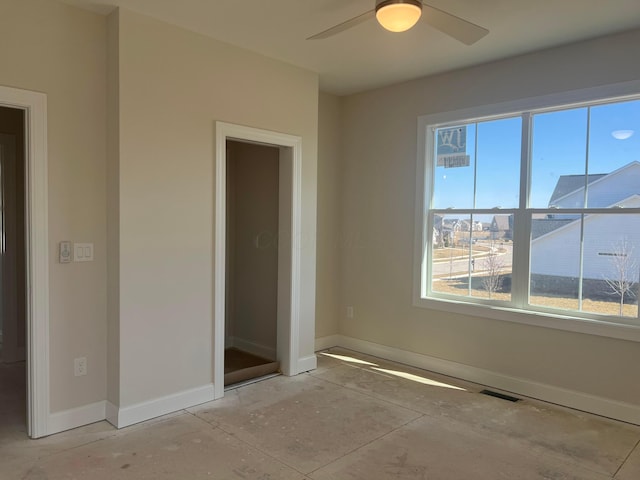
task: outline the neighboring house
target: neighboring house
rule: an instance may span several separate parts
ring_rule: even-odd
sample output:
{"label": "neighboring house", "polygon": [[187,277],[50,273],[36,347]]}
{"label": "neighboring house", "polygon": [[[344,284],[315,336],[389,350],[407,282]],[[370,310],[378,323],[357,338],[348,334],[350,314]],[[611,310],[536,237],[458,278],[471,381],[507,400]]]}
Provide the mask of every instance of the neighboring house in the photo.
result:
{"label": "neighboring house", "polygon": [[[434,215],[432,240],[434,245],[442,246],[449,245],[455,242],[455,234],[462,232],[483,232],[483,226],[482,222],[472,222],[467,219],[456,219],[446,218],[441,215]],[[468,235],[466,240],[469,241]]]}
{"label": "neighboring house", "polygon": [[[592,208],[606,208],[617,204],[634,194],[640,193],[640,162],[634,161],[608,174],[589,175],[588,206]],[[561,176],[549,202],[549,206],[556,206],[560,208],[582,208],[584,193],[584,175],[571,175],[569,176]],[[570,186],[576,187],[569,191]]]}
{"label": "neighboring house", "polygon": [[[613,258],[622,255],[629,255],[629,265],[640,262],[640,248],[632,248],[640,244],[640,220],[634,216],[603,214],[593,214],[586,216],[583,227],[579,219],[574,216],[558,214],[550,218],[532,220],[531,275],[578,278],[580,270],[580,230],[584,227],[582,274],[584,279],[602,280],[615,278],[618,274]],[[634,161],[609,174],[589,175],[588,203],[590,207],[604,208],[617,206],[623,208],[640,207],[640,162]],[[585,175],[560,176],[549,204],[562,208],[581,207],[584,196]],[[630,280],[638,281],[637,267],[631,274]],[[623,240],[628,245],[626,251],[620,251]]]}
{"label": "neighboring house", "polygon": [[444,246],[453,243],[454,239],[454,232],[459,231],[459,226],[457,226],[460,221],[456,219],[446,218],[441,215],[434,215],[433,239],[434,245]]}
{"label": "neighboring house", "polygon": [[467,232],[471,231],[478,232],[483,230],[482,222],[477,222],[479,221],[472,222],[469,220],[462,219],[454,222],[453,226],[453,230],[457,232]]}
{"label": "neighboring house", "polygon": [[[585,180],[585,175],[563,175],[559,177],[558,181],[549,201],[549,207],[560,206],[567,208],[574,207],[581,207],[583,203],[579,203],[572,205],[568,204],[567,196],[578,191],[578,190],[583,191]],[[598,180],[608,175],[606,174],[591,174],[587,176],[589,185]]]}
{"label": "neighboring house", "polygon": [[466,220],[457,220],[454,225],[453,230],[457,232],[469,232],[470,230],[470,222]]}
{"label": "neighboring house", "polygon": [[513,215],[505,215],[495,215],[493,218],[489,229],[491,233],[491,237],[494,239],[512,239],[513,235]]}
{"label": "neighboring house", "polygon": [[574,218],[552,218],[536,219],[532,219],[532,224],[531,235],[533,240],[538,238],[562,227],[574,221]]}

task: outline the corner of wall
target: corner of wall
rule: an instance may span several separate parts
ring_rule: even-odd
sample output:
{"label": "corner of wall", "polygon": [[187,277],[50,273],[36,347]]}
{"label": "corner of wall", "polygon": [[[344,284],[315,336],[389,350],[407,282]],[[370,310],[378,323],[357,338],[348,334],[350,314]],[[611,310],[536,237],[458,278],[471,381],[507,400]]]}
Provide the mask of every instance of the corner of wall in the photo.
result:
{"label": "corner of wall", "polygon": [[120,12],[118,8],[107,18],[107,179],[107,333],[107,398],[112,406],[119,404],[120,391],[119,386],[120,327],[119,318],[120,313],[119,306],[119,244],[120,238],[119,219],[120,200],[119,202],[120,152],[119,64],[120,58],[119,29]]}
{"label": "corner of wall", "polygon": [[318,184],[317,207],[317,233],[316,338],[338,333],[342,307],[341,290],[341,259],[342,237],[341,233],[342,217],[341,141],[342,133],[341,98],[328,93],[319,92],[318,107],[318,167],[317,180]]}

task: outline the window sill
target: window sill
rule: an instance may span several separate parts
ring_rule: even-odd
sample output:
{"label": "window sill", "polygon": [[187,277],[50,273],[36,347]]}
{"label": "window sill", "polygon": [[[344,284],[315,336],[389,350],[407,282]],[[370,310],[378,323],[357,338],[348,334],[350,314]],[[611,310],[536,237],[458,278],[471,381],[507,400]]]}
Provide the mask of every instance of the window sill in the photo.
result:
{"label": "window sill", "polygon": [[629,341],[640,342],[640,326],[621,323],[615,323],[615,319],[603,321],[545,312],[524,310],[519,309],[475,304],[447,299],[433,298],[419,298],[414,301],[414,306],[427,309],[443,311],[493,320],[497,320],[559,330],[605,337]]}

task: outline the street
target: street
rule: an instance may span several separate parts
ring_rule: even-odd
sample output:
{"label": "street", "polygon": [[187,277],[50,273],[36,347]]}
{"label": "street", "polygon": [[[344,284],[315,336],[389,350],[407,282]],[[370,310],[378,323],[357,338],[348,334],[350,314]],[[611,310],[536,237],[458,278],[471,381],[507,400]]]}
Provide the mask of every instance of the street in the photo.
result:
{"label": "street", "polygon": [[[469,268],[469,263],[467,258],[459,258],[454,257],[453,260],[449,259],[441,259],[433,263],[432,268],[432,274],[433,278],[445,278],[463,275],[467,275]],[[499,250],[498,256],[503,264],[502,268],[506,271],[510,271],[512,264],[512,255],[513,245],[511,243],[498,246]],[[475,263],[473,271],[475,275],[483,272],[483,261],[487,258],[487,254],[483,252],[478,252],[474,257]],[[489,246],[487,243],[485,246]]]}

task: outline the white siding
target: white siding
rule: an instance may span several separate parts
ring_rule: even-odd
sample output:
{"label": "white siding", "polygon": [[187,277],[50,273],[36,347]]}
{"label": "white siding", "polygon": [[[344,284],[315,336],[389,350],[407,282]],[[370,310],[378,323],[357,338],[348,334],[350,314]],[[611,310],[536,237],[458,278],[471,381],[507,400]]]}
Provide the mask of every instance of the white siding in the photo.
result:
{"label": "white siding", "polygon": [[[617,214],[615,215],[591,215],[586,218],[584,230],[584,246],[583,277],[593,279],[615,278],[616,272],[612,254],[619,250],[620,242],[625,240],[628,245],[636,246],[627,253],[636,264],[640,263],[640,239],[640,215],[631,215]],[[537,274],[563,276],[577,276],[579,271],[580,231],[580,224],[579,220],[570,224],[533,241],[531,251],[531,274]],[[636,195],[622,203],[628,207],[640,207],[640,197]]]}
{"label": "white siding", "polygon": [[578,277],[579,273],[579,254],[580,222],[576,221],[551,233],[538,238],[532,242],[531,249],[531,274]]}

